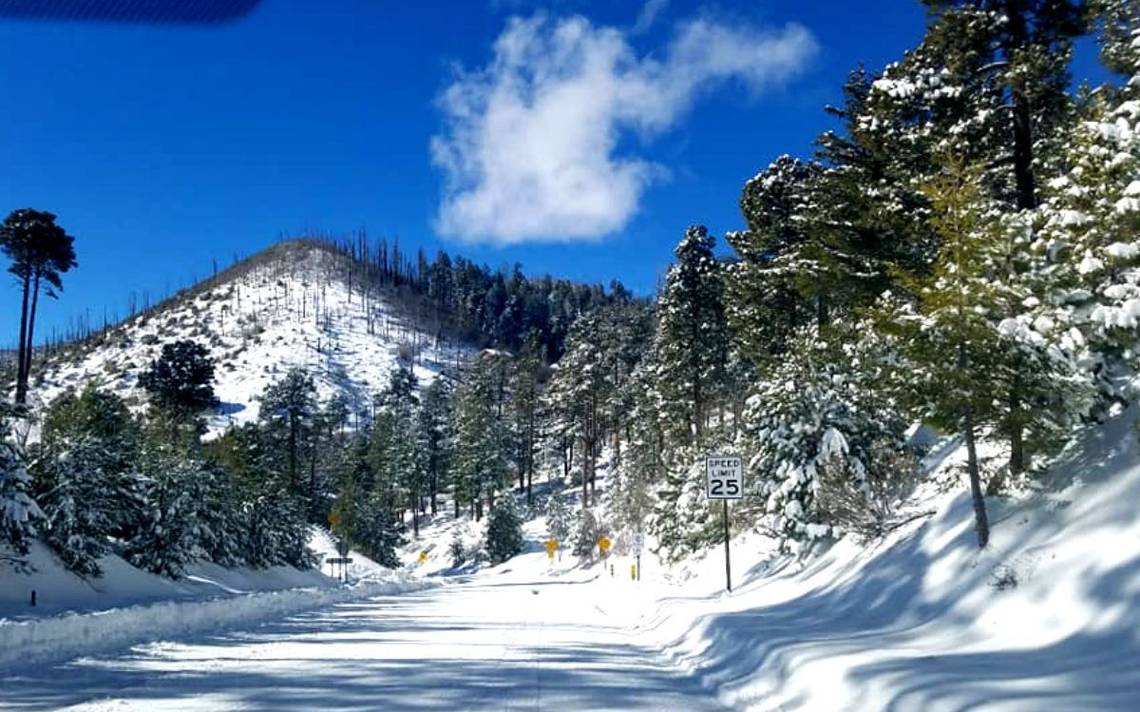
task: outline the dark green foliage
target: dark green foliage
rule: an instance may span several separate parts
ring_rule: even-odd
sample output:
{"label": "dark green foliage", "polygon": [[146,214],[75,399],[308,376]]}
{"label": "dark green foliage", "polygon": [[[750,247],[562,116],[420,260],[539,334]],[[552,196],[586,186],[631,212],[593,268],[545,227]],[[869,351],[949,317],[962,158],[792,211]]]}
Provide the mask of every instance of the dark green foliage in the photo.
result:
{"label": "dark green foliage", "polygon": [[658,307],[658,326],[656,348],[660,389],[669,414],[674,435],[686,442],[703,440],[710,408],[724,397],[723,389],[729,353],[729,332],[725,314],[723,268],[713,254],[714,240],[702,225],[689,228],[674,252],[678,262],[670,269]]}
{"label": "dark green foliage", "polygon": [[35,522],[43,515],[30,494],[32,482],[25,468],[23,453],[10,439],[11,419],[11,409],[7,402],[0,400],[0,562],[7,562],[19,567],[24,565],[22,557],[28,552],[28,544],[35,531]]}
{"label": "dark green foliage", "polygon": [[73,244],[74,238],[55,222],[56,216],[49,212],[27,209],[18,209],[11,212],[0,226],[0,249],[11,261],[9,269],[20,285],[22,294],[17,352],[17,379],[15,401],[17,405],[25,405],[34,344],[34,331],[39,293],[44,289],[47,296],[55,298],[62,289],[61,275],[77,265]]}
{"label": "dark green foliage", "polygon": [[126,540],[132,537],[142,518],[144,505],[143,485],[134,469],[139,449],[139,434],[131,415],[120,398],[89,387],[79,395],[69,392],[55,400],[44,416],[43,429],[33,472],[37,499],[45,512],[44,537],[68,568],[82,576],[100,576],[99,558],[110,552],[112,538]]}
{"label": "dark green foliage", "polygon": [[522,522],[512,497],[506,496],[499,500],[489,514],[486,533],[485,546],[488,557],[492,564],[499,564],[522,552],[523,548],[523,541]]}
{"label": "dark green foliage", "polygon": [[163,345],[160,357],[151,364],[139,377],[139,383],[150,395],[154,403],[161,408],[194,413],[214,406],[217,402],[213,389],[215,367],[207,349],[199,343],[187,339]]}

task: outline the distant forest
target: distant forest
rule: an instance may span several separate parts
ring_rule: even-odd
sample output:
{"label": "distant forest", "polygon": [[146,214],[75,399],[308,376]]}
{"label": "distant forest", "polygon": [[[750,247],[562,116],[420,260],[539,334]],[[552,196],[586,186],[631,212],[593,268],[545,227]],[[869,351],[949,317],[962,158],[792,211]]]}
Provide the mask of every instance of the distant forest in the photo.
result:
{"label": "distant forest", "polygon": [[[287,239],[249,257],[235,260],[229,268],[214,271],[212,275],[153,303],[148,292],[129,294],[125,320],[152,313],[211,289],[295,247],[316,248],[347,258],[340,264],[349,287],[378,292],[394,302],[424,331],[446,332],[476,346],[519,350],[532,333],[548,363],[561,357],[571,324],[580,316],[605,305],[635,301],[633,294],[615,279],[607,289],[602,284],[586,284],[545,275],[531,278],[523,274],[521,264],[495,270],[441,250],[431,260],[422,248],[412,253],[402,251],[397,240],[371,239],[363,230],[348,238],[310,237]],[[113,313],[105,310],[98,318],[88,313],[74,319],[67,328],[50,330],[43,343],[48,355],[100,338],[122,321]],[[0,360],[7,361],[8,351],[0,352]]]}

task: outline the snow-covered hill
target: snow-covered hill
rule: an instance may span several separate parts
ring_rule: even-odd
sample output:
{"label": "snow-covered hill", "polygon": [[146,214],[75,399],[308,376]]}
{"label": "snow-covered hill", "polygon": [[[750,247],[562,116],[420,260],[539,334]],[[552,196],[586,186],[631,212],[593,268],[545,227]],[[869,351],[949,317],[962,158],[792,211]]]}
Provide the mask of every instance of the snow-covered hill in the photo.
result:
{"label": "snow-covered hill", "polygon": [[462,362],[465,350],[460,344],[442,338],[437,324],[418,324],[389,299],[362,293],[360,285],[351,283],[343,256],[307,242],[288,242],[277,245],[144,314],[133,317],[103,336],[53,355],[35,372],[31,400],[35,407],[43,407],[62,392],[91,383],[120,395],[135,408],[146,402],[137,378],[159,354],[163,344],[187,338],[206,346],[216,363],[215,393],[222,403],[209,419],[212,431],[257,419],[260,394],[293,366],[303,366],[314,375],[321,399],[342,393],[355,413],[367,408],[400,359],[412,366],[421,386]]}

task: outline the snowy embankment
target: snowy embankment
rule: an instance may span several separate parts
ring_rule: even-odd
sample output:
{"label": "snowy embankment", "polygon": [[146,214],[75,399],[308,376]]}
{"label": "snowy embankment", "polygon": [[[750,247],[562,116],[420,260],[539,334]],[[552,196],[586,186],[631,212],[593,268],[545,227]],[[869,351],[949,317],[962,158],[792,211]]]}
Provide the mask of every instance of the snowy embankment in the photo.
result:
{"label": "snowy embankment", "polygon": [[970,503],[961,481],[946,481],[960,453],[953,453],[933,474],[953,490],[930,493],[923,504],[937,510],[929,520],[914,523],[868,549],[846,539],[804,564],[764,555],[764,540],[745,536],[733,542],[737,588],[731,595],[718,592],[724,581],[723,560],[718,549],[689,564],[691,578],[678,586],[663,586],[648,595],[639,631],[730,707],[763,710],[913,709],[938,710],[1136,709],[1140,702],[1140,491],[1140,457],[1133,412],[1091,432],[1084,442],[1068,451],[1038,489],[1023,498],[989,500],[993,536],[987,550],[977,550]]}
{"label": "snowy embankment", "polygon": [[[354,551],[349,584],[342,584],[317,570],[303,571],[280,566],[265,570],[227,569],[210,564],[192,566],[186,578],[172,581],[135,569],[114,555],[102,560],[105,576],[89,583],[64,570],[45,547],[38,544],[30,561],[38,571],[25,576],[6,571],[0,579],[0,659],[0,669],[64,660],[150,641],[198,635],[277,619],[302,611],[326,607],[341,602],[422,589],[430,585],[403,572],[387,571]],[[323,532],[315,531],[311,547],[321,556],[335,556],[331,540]],[[31,588],[46,605],[28,606]]]}

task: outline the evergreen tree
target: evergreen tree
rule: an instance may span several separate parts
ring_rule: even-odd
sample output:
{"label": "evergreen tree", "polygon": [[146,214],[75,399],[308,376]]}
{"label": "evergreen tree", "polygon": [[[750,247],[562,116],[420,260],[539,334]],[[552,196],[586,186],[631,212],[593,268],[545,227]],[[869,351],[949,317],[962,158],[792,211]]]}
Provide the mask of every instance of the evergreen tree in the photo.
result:
{"label": "evergreen tree", "polygon": [[142,513],[142,492],[134,467],[138,446],[137,430],[125,403],[115,395],[101,392],[90,386],[79,395],[69,392],[57,398],[46,412],[35,464],[33,468],[36,496],[45,513],[44,538],[69,569],[82,576],[102,576],[98,560],[110,552],[110,538],[129,539]]}
{"label": "evergreen tree", "polygon": [[[670,462],[657,489],[657,499],[648,523],[649,530],[657,539],[659,553],[666,561],[678,561],[686,556],[709,546],[723,538],[723,529],[712,505],[706,498],[707,478],[705,468],[705,457],[710,453],[703,447],[684,445],[670,452]],[[706,443],[710,447],[722,448],[724,444],[719,441]]]}
{"label": "evergreen tree", "polygon": [[418,402],[416,394],[416,379],[409,369],[400,367],[391,373],[390,383],[378,400],[377,422],[374,433],[383,435],[386,440],[383,444],[383,454],[378,457],[377,464],[378,472],[384,472],[381,478],[389,487],[394,501],[393,512],[403,511],[405,505],[412,513],[414,532],[418,536],[421,499],[427,488],[427,473],[423,459],[417,453],[417,429],[416,410]]}
{"label": "evergreen tree", "polygon": [[641,532],[653,506],[653,492],[662,481],[666,468],[665,438],[660,420],[660,397],[655,383],[656,363],[655,354],[649,354],[635,369],[628,382],[621,390],[626,394],[627,410],[625,418],[624,446],[623,453],[611,477],[607,513],[616,526]]}
{"label": "evergreen tree", "polygon": [[490,562],[494,565],[504,562],[523,551],[523,541],[522,522],[512,496],[504,496],[499,499],[489,513],[485,541],[486,549]]}
{"label": "evergreen tree", "polygon": [[674,251],[678,261],[669,271],[658,308],[659,324],[656,343],[659,383],[664,401],[676,420],[677,434],[686,442],[703,442],[709,408],[721,399],[729,348],[729,334],[725,315],[723,272],[713,253],[714,241],[703,226],[690,227]]}
{"label": "evergreen tree", "polygon": [[545,367],[540,354],[540,347],[537,333],[532,333],[528,338],[521,352],[512,364],[510,385],[513,423],[512,429],[516,436],[515,464],[519,480],[519,490],[525,490],[528,504],[532,502],[533,479],[535,474],[537,447],[540,434],[541,406],[541,391],[545,374]]}
{"label": "evergreen tree", "polygon": [[907,396],[938,423],[962,430],[967,448],[968,472],[973,500],[979,546],[984,548],[989,540],[989,530],[976,443],[979,429],[1001,417],[993,394],[1003,392],[998,368],[1005,353],[994,318],[1012,298],[1009,286],[992,278],[1003,251],[1001,222],[995,222],[981,188],[980,171],[952,162],[943,176],[929,184],[926,192],[935,210],[933,221],[944,246],[930,278],[916,280],[911,287],[917,297],[917,310],[903,304],[890,317],[914,371],[912,387],[900,395]]}
{"label": "evergreen tree", "polygon": [[11,212],[0,226],[0,250],[12,261],[9,270],[18,280],[22,292],[17,354],[17,376],[15,401],[18,406],[25,405],[34,346],[34,330],[39,295],[43,289],[48,297],[55,298],[62,289],[61,275],[77,265],[73,244],[74,238],[55,222],[56,216],[49,212],[27,209],[18,209]]}
{"label": "evergreen tree", "polygon": [[163,408],[195,413],[214,406],[217,401],[213,391],[214,365],[207,349],[199,343],[189,340],[181,340],[163,345],[160,357],[151,364],[139,377],[139,383],[150,395],[155,404]]}
{"label": "evergreen tree", "polygon": [[442,377],[438,377],[423,389],[422,404],[418,412],[417,431],[417,447],[426,465],[427,486],[431,513],[435,515],[438,509],[438,495],[446,480],[451,466],[454,444],[454,435],[452,431],[451,395],[446,381]]}
{"label": "evergreen tree", "polygon": [[548,499],[546,513],[548,536],[558,542],[560,546],[568,542],[571,531],[571,511],[561,497],[556,492]]}
{"label": "evergreen tree", "polygon": [[574,529],[573,554],[581,559],[593,559],[596,545],[599,538],[600,530],[595,515],[590,509],[584,507],[578,510]]}
{"label": "evergreen tree", "polygon": [[801,332],[794,342],[795,357],[776,364],[757,385],[745,414],[745,441],[752,490],[762,505],[762,512],[738,511],[738,516],[766,515],[778,536],[799,540],[819,539],[839,533],[837,523],[824,517],[816,500],[823,472],[829,468],[849,479],[850,490],[864,492],[872,478],[882,479],[886,474],[873,471],[887,461],[882,457],[872,463],[873,451],[903,452],[906,423],[894,402],[876,391],[875,385],[885,380],[881,364],[887,362],[881,340],[860,343],[857,331],[833,331],[831,344],[810,331]]}
{"label": "evergreen tree", "polygon": [[22,557],[28,552],[28,543],[35,532],[34,522],[43,515],[37,504],[30,495],[31,479],[27,473],[21,453],[11,438],[10,423],[10,408],[6,403],[0,402],[0,559],[20,567],[23,561]]}
{"label": "evergreen tree", "polygon": [[273,443],[278,452],[284,455],[284,462],[274,462],[274,473],[283,476],[289,492],[298,496],[302,494],[304,489],[301,480],[301,465],[306,448],[309,444],[318,407],[313,379],[304,369],[298,367],[290,370],[283,379],[269,386],[262,399],[260,418],[267,435]]}
{"label": "evergreen tree", "polygon": [[506,448],[505,425],[502,418],[503,366],[500,355],[485,352],[478,356],[470,367],[467,379],[456,392],[455,419],[456,444],[452,470],[454,491],[461,501],[469,504],[477,520],[482,517],[484,495],[492,503],[496,494],[507,482],[509,453]]}
{"label": "evergreen tree", "polygon": [[195,484],[200,474],[194,462],[184,459],[167,446],[151,442],[142,451],[139,464],[141,489],[144,503],[134,535],[127,544],[125,552],[127,560],[135,566],[171,578],[177,578],[183,574],[186,565],[194,559],[199,551],[199,518],[201,502],[195,500]]}

